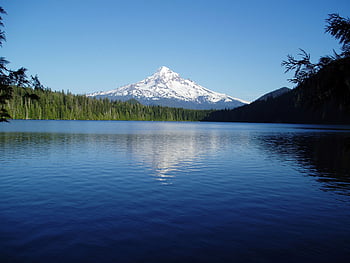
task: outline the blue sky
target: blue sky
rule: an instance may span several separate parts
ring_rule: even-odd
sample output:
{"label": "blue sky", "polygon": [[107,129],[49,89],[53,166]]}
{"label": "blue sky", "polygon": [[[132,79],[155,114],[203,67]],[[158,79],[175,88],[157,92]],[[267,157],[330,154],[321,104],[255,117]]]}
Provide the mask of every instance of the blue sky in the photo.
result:
{"label": "blue sky", "polygon": [[14,0],[0,2],[9,15],[4,16],[5,30],[7,39],[0,52],[11,62],[10,67],[14,69],[23,66],[29,69],[29,74],[37,74],[44,84],[54,90],[67,90],[79,94],[112,89],[141,80],[152,74],[161,66],[167,66],[185,78],[193,80],[204,87],[242,99],[250,101],[265,93],[284,86],[293,87],[287,80],[289,76],[280,65],[288,54],[298,54],[298,48],[304,48],[315,62],[322,55],[331,54],[333,49],[339,50],[339,43],[323,32],[328,13],[337,13],[346,17],[350,16],[350,0],[315,1],[311,0],[236,1],[214,0],[210,1],[188,0],[124,0]]}

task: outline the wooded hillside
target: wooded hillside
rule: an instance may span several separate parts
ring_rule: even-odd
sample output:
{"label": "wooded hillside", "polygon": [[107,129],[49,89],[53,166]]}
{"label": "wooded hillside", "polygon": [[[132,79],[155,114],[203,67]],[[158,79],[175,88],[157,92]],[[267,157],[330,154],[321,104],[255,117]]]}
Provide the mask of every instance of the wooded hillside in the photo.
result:
{"label": "wooded hillside", "polygon": [[155,106],[144,106],[134,101],[126,102],[122,102],[118,101],[112,102],[107,99],[100,100],[100,99],[89,98],[83,95],[74,95],[68,92],[54,92],[48,89],[36,89],[13,86],[13,98],[7,102],[6,108],[13,119],[49,119],[72,120],[136,120],[159,121],[198,121],[203,119],[211,111],[197,110],[191,110],[179,108],[175,108]]}
{"label": "wooded hillside", "polygon": [[255,122],[277,122],[300,123],[329,123],[350,124],[350,19],[341,17],[337,14],[330,14],[326,20],[327,24],[325,30],[338,40],[341,45],[342,52],[338,55],[334,50],[334,55],[321,57],[317,63],[310,62],[310,55],[302,49],[300,54],[301,58],[296,60],[293,55],[288,55],[286,60],[281,63],[286,68],[286,72],[290,71],[294,71],[294,76],[290,81],[298,85],[294,89],[282,95],[275,98],[270,98],[265,101],[256,101],[250,104],[231,110],[225,110],[213,112],[205,119],[209,121],[232,121]]}

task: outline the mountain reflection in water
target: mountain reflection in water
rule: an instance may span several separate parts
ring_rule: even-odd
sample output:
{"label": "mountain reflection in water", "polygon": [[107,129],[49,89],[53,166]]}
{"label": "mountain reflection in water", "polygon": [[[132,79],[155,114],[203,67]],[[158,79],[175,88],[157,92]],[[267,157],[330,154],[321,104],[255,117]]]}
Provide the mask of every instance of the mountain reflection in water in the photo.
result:
{"label": "mountain reflection in water", "polygon": [[[106,149],[110,152],[115,154],[116,159],[121,152],[127,154],[132,160],[132,164],[147,167],[156,180],[166,183],[171,183],[171,179],[184,172],[188,174],[197,167],[195,162],[201,163],[206,157],[227,149],[229,154],[233,154],[229,149],[235,149],[234,154],[231,158],[235,158],[248,147],[257,148],[262,154],[266,154],[271,158],[299,165],[301,173],[313,177],[322,184],[321,188],[328,191],[332,190],[342,194],[350,195],[350,133],[345,130],[317,131],[318,132],[308,131],[299,127],[294,128],[289,132],[270,132],[238,131],[222,133],[214,129],[207,131],[191,129],[187,130],[177,130],[171,131],[167,125],[165,130],[159,129],[156,133],[102,134],[50,133],[27,132],[23,133],[18,132],[4,133],[0,138],[0,145],[10,153],[16,154],[18,158],[31,159],[43,154],[49,156],[63,151],[70,151],[72,147],[83,148],[87,145],[98,145],[98,148]],[[99,154],[103,158],[103,152]]]}
{"label": "mountain reflection in water", "polygon": [[201,158],[205,155],[209,155],[226,145],[225,138],[219,136],[214,133],[204,134],[189,131],[173,134],[143,135],[128,135],[126,141],[128,151],[136,162],[143,164],[147,167],[151,167],[151,174],[158,180],[164,183],[171,183],[170,179],[184,172],[189,173],[195,168],[194,162],[200,161]]}
{"label": "mountain reflection in water", "polygon": [[350,187],[349,176],[350,131],[309,125],[234,123],[96,122],[90,121],[14,121],[0,127],[0,199],[0,262],[190,262],[348,262],[350,250],[349,205]]}

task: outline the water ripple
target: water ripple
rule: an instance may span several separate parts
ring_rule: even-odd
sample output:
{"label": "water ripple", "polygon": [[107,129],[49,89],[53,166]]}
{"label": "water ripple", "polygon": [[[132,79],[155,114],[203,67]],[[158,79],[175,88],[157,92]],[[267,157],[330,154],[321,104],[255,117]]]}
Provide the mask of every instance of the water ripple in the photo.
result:
{"label": "water ripple", "polygon": [[0,133],[0,163],[1,167],[0,184],[0,262],[7,262],[250,262],[307,262],[345,262],[350,252],[349,242],[350,230],[348,223],[350,219],[348,143],[350,135],[346,130],[313,129],[284,125],[236,124],[105,122],[14,122]]}

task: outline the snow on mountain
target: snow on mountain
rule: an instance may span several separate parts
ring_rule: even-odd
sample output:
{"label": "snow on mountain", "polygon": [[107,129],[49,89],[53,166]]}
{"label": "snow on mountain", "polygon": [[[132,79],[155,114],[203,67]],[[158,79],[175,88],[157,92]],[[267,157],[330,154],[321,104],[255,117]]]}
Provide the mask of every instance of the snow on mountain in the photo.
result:
{"label": "snow on mountain", "polygon": [[136,83],[127,85],[110,91],[92,93],[87,95],[91,97],[106,98],[106,97],[112,100],[120,100],[125,101],[133,98],[146,105],[157,105],[173,107],[179,107],[193,109],[214,109],[233,108],[244,105],[248,102],[223,94],[212,91],[203,87],[188,79],[181,78],[179,74],[164,66],[158,69],[153,75]]}

